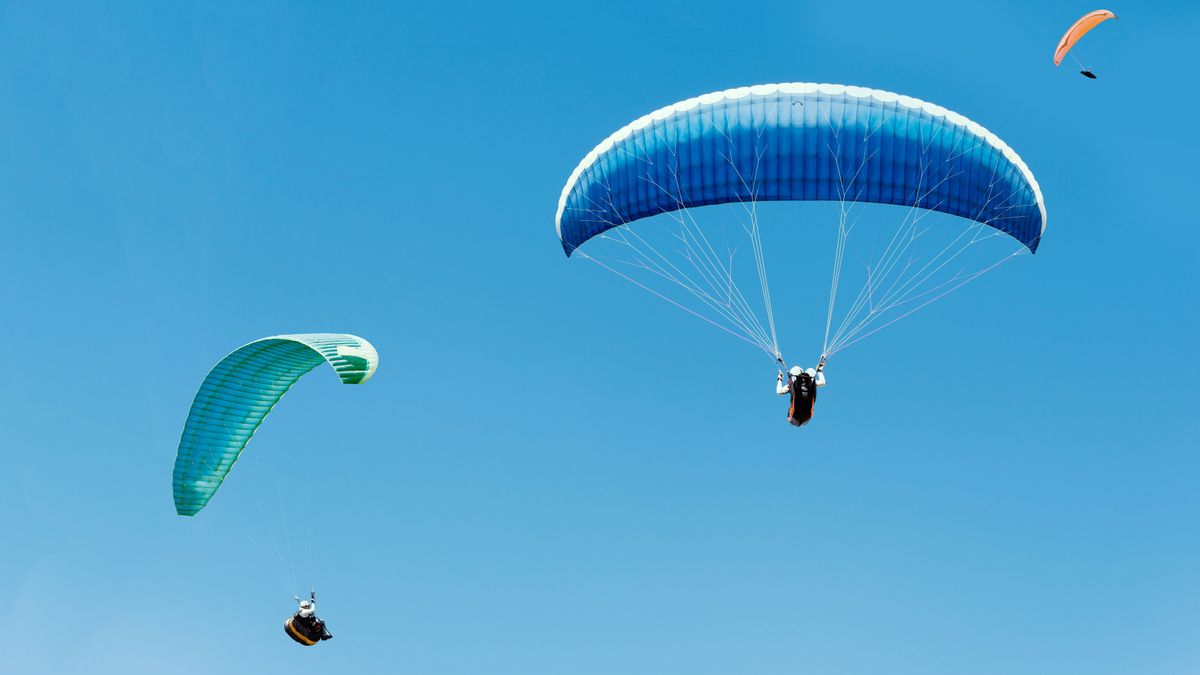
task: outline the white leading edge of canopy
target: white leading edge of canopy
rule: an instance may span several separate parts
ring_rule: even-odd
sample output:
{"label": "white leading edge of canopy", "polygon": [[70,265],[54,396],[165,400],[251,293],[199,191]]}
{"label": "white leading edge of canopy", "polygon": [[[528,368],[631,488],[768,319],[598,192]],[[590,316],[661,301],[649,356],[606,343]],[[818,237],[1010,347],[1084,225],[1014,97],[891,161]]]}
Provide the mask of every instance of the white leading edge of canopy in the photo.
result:
{"label": "white leading edge of canopy", "polygon": [[246,344],[233,351],[231,355],[250,345],[269,340],[284,340],[303,344],[324,357],[314,343],[323,340],[352,340],[358,342],[358,345],[334,345],[337,354],[341,356],[353,356],[365,359],[368,363],[367,373],[358,384],[364,384],[372,378],[378,368],[379,362],[378,352],[370,342],[363,338],[352,334],[330,333],[308,333],[304,334],[283,334],[264,337]]}
{"label": "white leading edge of canopy", "polygon": [[749,95],[764,96],[780,92],[788,94],[807,94],[817,92],[830,95],[845,94],[859,98],[872,97],[884,103],[895,102],[912,109],[920,109],[935,117],[941,117],[983,139],[1003,154],[1005,158],[1018,167],[1034,191],[1042,220],[1042,234],[1046,229],[1047,215],[1040,187],[1027,165],[1005,142],[987,129],[963,116],[932,103],[886,91],[862,87],[831,84],[803,83],[782,83],[735,88],[694,97],[660,109],[642,117],[616,131],[587,154],[571,174],[561,194],[556,215],[556,231],[561,241],[561,220],[569,193],[583,172],[616,143],[626,138],[634,131],[648,126],[651,122],[663,120],[701,105],[712,105],[728,100],[743,98]]}

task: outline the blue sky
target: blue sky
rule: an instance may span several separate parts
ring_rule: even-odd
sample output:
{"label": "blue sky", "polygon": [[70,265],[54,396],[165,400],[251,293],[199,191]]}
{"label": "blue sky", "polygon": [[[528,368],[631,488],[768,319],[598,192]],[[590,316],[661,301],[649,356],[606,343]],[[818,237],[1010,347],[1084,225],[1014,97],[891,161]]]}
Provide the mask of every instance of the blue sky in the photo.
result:
{"label": "blue sky", "polygon": [[[0,8],[0,224],[0,336],[5,342],[0,390],[0,671],[18,673],[392,672],[447,673],[1182,673],[1200,669],[1200,545],[1196,540],[1197,270],[1190,70],[1200,10],[1183,2],[1110,7],[1122,18],[1096,30],[1083,55],[1102,77],[1093,83],[1049,61],[1062,29],[1090,7],[1071,3],[787,3],[505,3],[486,6],[267,2],[245,7],[160,3],[84,4],[4,3]],[[617,127],[657,107],[711,90],[784,80],[861,84],[932,100],[980,122],[1009,142],[1030,165],[1045,191],[1050,227],[1037,257],[1024,259],[839,356],[813,424],[798,433],[783,422],[772,369],[753,350],[562,252],[552,230],[559,189],[581,156]],[[382,367],[366,387],[340,387],[327,371],[304,379],[272,414],[211,506],[192,520],[174,516],[169,480],[189,401],[207,369],[232,348],[267,334],[314,331],[356,332],[378,346]],[[335,640],[305,651],[281,633],[292,600],[261,549],[281,507],[289,545],[316,586]],[[823,309],[785,300],[829,278],[773,277],[790,322],[820,322]]]}

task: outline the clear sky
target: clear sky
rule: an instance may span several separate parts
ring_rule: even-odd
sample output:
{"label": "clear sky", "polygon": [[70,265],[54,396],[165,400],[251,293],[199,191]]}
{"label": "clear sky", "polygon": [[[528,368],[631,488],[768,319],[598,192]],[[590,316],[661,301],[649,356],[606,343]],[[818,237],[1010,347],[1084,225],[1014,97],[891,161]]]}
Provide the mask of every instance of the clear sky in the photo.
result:
{"label": "clear sky", "polygon": [[[1121,18],[1096,30],[1083,55],[1101,76],[1092,82],[1049,61],[1062,30],[1092,5],[1037,2],[606,2],[587,3],[105,3],[4,3],[0,8],[0,337],[5,345],[0,390],[0,673],[271,673],[574,674],[1183,673],[1200,671],[1200,500],[1197,496],[1197,255],[1194,48],[1200,14],[1193,2],[1111,5]],[[838,356],[813,423],[799,432],[786,425],[769,363],[751,349],[560,250],[552,225],[560,188],[579,158],[616,128],[664,104],[726,87],[787,80],[860,84],[929,99],[979,121],[1015,147],[1042,183],[1050,224],[1040,251]],[[268,419],[212,505],[191,520],[173,514],[171,466],[189,403],[207,369],[234,347],[267,334],[321,331],[359,333],[380,349],[381,370],[365,387],[341,387],[327,370],[304,379]],[[292,554],[336,639],[308,650],[282,634],[292,595],[271,566],[275,544]],[[829,283],[824,271],[772,276],[780,312],[797,324],[822,321],[824,308],[787,299]]]}

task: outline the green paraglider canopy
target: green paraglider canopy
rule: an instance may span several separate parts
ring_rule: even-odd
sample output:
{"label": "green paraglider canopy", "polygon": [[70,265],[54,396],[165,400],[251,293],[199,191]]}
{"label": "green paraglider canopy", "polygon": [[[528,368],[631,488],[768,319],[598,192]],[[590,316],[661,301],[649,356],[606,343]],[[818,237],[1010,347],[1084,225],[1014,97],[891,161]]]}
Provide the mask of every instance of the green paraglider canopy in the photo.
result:
{"label": "green paraglider canopy", "polygon": [[283,395],[298,379],[322,363],[331,365],[343,384],[362,384],[371,378],[378,366],[378,354],[370,343],[359,337],[347,334],[299,334],[268,337],[250,343],[229,354],[210,371],[195,396],[181,437],[173,472],[174,501],[178,515],[195,515],[209,502],[256,430]]}

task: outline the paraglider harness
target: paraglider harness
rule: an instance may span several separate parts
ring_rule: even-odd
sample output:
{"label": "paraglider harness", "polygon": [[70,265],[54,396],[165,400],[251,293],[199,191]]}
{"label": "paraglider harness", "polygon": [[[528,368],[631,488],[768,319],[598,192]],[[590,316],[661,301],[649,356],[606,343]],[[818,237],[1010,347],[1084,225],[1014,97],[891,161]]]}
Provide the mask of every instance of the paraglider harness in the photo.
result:
{"label": "paraglider harness", "polygon": [[[791,395],[788,417],[789,424],[799,427],[810,421],[813,415],[817,392],[816,380],[806,372],[802,372],[797,376],[793,376],[788,372],[789,388]],[[823,368],[827,358],[823,354],[820,359],[818,368]],[[777,359],[782,366],[784,362],[781,357]]]}
{"label": "paraglider harness", "polygon": [[795,426],[801,426],[807,423],[812,417],[817,394],[815,381],[807,372],[803,372],[798,376],[787,375],[790,379],[789,386],[791,393],[791,401],[788,414],[788,422]]}
{"label": "paraglider harness", "polygon": [[[323,621],[316,617],[315,612],[309,616],[303,616],[299,610],[295,615],[285,621],[285,631],[294,641],[305,646],[312,646],[323,640],[327,640],[332,638]],[[315,592],[311,592],[311,599],[315,606]]]}

